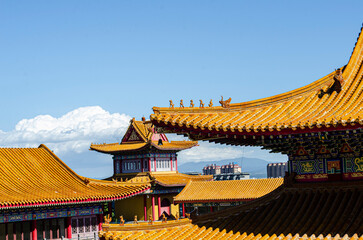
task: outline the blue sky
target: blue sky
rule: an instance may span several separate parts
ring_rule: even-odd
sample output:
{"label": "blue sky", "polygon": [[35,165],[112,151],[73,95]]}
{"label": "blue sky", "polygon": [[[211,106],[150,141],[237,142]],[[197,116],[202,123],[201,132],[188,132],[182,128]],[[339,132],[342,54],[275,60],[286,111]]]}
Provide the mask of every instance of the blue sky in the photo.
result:
{"label": "blue sky", "polygon": [[[221,96],[232,97],[232,102],[241,102],[274,95],[306,85],[329,73],[348,62],[362,23],[363,1],[357,1],[89,1],[0,1],[0,105],[3,110],[0,120],[0,146],[30,146],[46,143],[51,145],[65,162],[82,174],[98,174],[99,165],[109,165],[111,159],[87,151],[90,141],[119,141],[129,117],[149,117],[152,106],[168,106],[169,98],[178,103],[179,99],[209,102],[211,98],[216,104]],[[237,151],[218,146],[203,145],[206,149],[221,148],[232,155]],[[250,150],[251,155],[266,156],[265,152],[261,153],[257,150]],[[185,154],[187,161],[202,160],[197,158],[190,158]],[[86,160],[90,169],[83,167]],[[278,155],[270,158],[284,159]],[[111,166],[104,169],[104,176]]]}

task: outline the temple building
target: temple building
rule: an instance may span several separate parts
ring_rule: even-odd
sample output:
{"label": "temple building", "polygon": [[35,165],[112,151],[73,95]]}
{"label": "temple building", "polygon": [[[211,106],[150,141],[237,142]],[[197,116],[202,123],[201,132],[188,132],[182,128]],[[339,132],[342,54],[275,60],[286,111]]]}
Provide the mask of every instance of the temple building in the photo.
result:
{"label": "temple building", "polygon": [[[150,117],[158,132],[182,134],[195,141],[203,140],[217,143],[241,146],[258,146],[271,151],[286,154],[288,158],[288,173],[284,178],[284,184],[268,194],[253,201],[228,209],[194,217],[191,224],[182,229],[173,228],[169,229],[154,228],[152,232],[131,231],[123,234],[138,235],[143,237],[158,236],[164,239],[195,239],[204,237],[213,238],[258,239],[333,239],[363,239],[363,154],[362,150],[363,128],[363,36],[362,28],[355,46],[347,64],[330,73],[324,77],[308,85],[289,92],[266,98],[242,103],[231,103],[231,98],[220,101],[220,106],[213,106],[212,100],[207,108],[202,101],[199,107],[176,107],[170,100],[170,106],[165,108],[153,107],[154,113]],[[100,236],[114,239],[120,232],[101,232]]]}
{"label": "temple building", "polygon": [[178,168],[177,152],[197,146],[198,142],[194,141],[168,141],[166,134],[159,134],[151,122],[144,119],[140,121],[132,119],[126,132],[120,143],[102,144],[91,144],[90,149],[95,151],[112,155],[113,157],[114,174],[109,178],[115,181],[138,182],[142,180],[150,182],[153,186],[149,190],[144,192],[143,194],[127,200],[119,201],[115,202],[115,220],[122,216],[126,220],[133,220],[135,215],[141,220],[147,221],[150,215],[153,220],[159,220],[162,214],[166,214],[169,218],[175,218],[178,212],[179,216],[186,214],[185,213],[184,205],[173,204],[173,197],[179,193],[190,180],[195,181],[211,181],[213,176],[209,175],[203,176],[195,176],[179,173]]}
{"label": "temple building", "polygon": [[39,148],[0,148],[0,170],[1,174],[0,187],[0,240],[30,240],[72,238],[91,238],[97,236],[104,218],[104,214],[109,214],[108,206],[117,200],[126,199],[149,190],[151,186],[149,182],[130,183],[124,182],[116,182],[91,179],[80,176],[74,172],[66,165],[50,150],[44,145],[40,145]]}

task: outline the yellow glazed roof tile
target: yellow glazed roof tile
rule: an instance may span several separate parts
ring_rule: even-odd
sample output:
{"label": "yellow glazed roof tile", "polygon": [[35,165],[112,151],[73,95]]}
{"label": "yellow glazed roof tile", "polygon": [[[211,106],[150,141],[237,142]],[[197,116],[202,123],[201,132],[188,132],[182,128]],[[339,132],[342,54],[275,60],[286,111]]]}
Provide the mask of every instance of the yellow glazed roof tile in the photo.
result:
{"label": "yellow glazed roof tile", "polygon": [[342,67],[340,72],[333,72],[318,80],[308,85],[289,92],[270,97],[247,102],[237,103],[231,103],[225,106],[199,107],[153,107],[154,113],[150,117],[151,121],[158,126],[163,127],[168,131],[179,132],[197,130],[202,131],[206,129],[218,133],[236,133],[247,134],[250,132],[255,133],[268,134],[274,131],[290,131],[302,130],[306,128],[317,128],[326,127],[331,129],[348,126],[359,125],[363,125],[363,106],[362,102],[363,98],[363,70],[362,66],[363,58],[363,33],[361,32],[357,41],[355,47],[347,65]]}
{"label": "yellow glazed roof tile", "polygon": [[0,148],[0,174],[1,178],[0,185],[0,208],[10,208],[15,207],[73,203],[78,202],[82,202],[103,201],[126,198],[142,192],[150,188],[150,183],[122,183],[91,179],[80,176],[74,172],[66,165],[51,151],[45,145],[40,145],[39,148]]}
{"label": "yellow glazed roof tile", "polygon": [[[99,152],[112,154],[113,153],[128,151],[136,151],[148,148],[151,146],[157,149],[166,151],[171,150],[178,151],[190,148],[198,145],[198,141],[168,141],[167,137],[163,134],[158,134],[155,129],[153,125],[150,121],[137,121],[133,118],[130,122],[130,125],[121,143],[115,143],[105,144],[107,143],[99,144],[91,144],[90,150],[94,150]],[[135,142],[134,140],[130,141],[125,138],[129,137],[128,132],[136,131],[137,136],[137,140]],[[162,143],[160,146],[158,140],[162,138]]]}
{"label": "yellow glazed roof tile", "polygon": [[235,201],[239,201],[250,200],[258,198],[263,196],[269,193],[277,188],[283,184],[283,178],[268,178],[266,179],[256,179],[236,180],[220,181],[198,182],[193,181],[189,182],[186,186],[174,199],[175,203],[186,202],[212,202]]}
{"label": "yellow glazed roof tile", "polygon": [[197,175],[199,176],[185,174],[179,173],[175,173],[169,172],[171,173],[165,173],[161,172],[159,173],[155,172],[157,173],[150,173],[151,177],[159,184],[165,186],[183,186],[187,185],[189,181],[201,182],[202,181],[210,181],[214,178],[213,177],[212,175]]}

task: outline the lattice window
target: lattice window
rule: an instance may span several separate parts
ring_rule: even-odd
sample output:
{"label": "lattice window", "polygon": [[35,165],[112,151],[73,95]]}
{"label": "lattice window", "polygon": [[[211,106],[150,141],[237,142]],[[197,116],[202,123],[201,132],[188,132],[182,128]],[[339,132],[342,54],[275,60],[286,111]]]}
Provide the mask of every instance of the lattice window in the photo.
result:
{"label": "lattice window", "polygon": [[91,221],[92,225],[92,229],[93,233],[95,231],[97,231],[97,221],[96,217],[92,217]]}
{"label": "lattice window", "polygon": [[71,222],[72,230],[72,234],[76,234],[77,232],[77,219],[72,219],[72,224]]}
{"label": "lattice window", "polygon": [[79,218],[81,219],[78,219],[78,225],[79,233],[83,233],[84,231],[84,225],[83,218]]}
{"label": "lattice window", "polygon": [[85,232],[90,232],[90,227],[91,229],[90,222],[90,218],[85,218]]}

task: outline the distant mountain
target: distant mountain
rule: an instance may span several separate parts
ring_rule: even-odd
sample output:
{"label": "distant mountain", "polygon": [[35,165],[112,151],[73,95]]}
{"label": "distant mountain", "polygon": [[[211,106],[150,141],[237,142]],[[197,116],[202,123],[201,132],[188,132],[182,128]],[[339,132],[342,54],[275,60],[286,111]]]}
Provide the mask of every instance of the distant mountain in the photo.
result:
{"label": "distant mountain", "polygon": [[198,172],[202,173],[202,170],[206,165],[211,164],[215,164],[220,166],[235,162],[236,163],[241,166],[242,170],[242,172],[245,172],[250,173],[250,177],[253,178],[266,178],[267,176],[267,164],[271,162],[269,162],[265,160],[256,158],[240,158],[236,159],[231,159],[215,161],[205,162],[206,161],[200,162],[191,162],[182,164],[178,166],[178,171],[182,173],[185,172]]}

